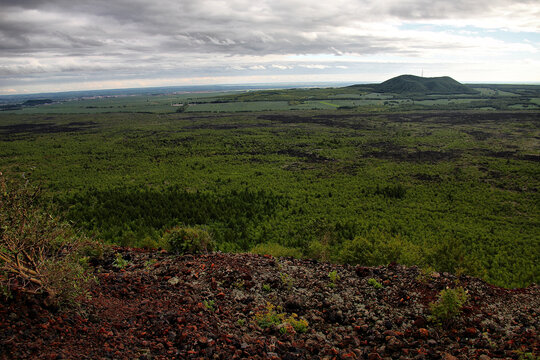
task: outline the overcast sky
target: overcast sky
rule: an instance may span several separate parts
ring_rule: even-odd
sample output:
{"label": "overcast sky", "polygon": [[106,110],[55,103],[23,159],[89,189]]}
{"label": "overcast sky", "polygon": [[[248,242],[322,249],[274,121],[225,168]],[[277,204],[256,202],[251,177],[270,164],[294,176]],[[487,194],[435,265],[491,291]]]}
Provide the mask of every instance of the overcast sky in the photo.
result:
{"label": "overcast sky", "polygon": [[351,82],[377,82],[404,73],[429,76],[449,75],[461,82],[540,82],[540,0],[335,0],[318,2],[313,0],[75,0],[1,0],[0,5],[0,94],[8,94],[93,89],[206,84],[340,81]]}

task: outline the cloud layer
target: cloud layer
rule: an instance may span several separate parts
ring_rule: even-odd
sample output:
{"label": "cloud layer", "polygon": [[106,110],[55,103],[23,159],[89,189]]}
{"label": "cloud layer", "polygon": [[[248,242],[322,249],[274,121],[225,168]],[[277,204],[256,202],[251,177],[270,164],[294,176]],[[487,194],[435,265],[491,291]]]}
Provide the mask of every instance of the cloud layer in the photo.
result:
{"label": "cloud layer", "polygon": [[48,83],[55,84],[114,79],[120,82],[131,79],[188,78],[220,76],[245,78],[256,73],[266,76],[281,75],[284,82],[290,75],[363,73],[362,68],[374,63],[380,64],[379,73],[384,76],[392,63],[411,64],[423,67],[438,64],[442,67],[457,69],[459,64],[473,65],[488,61],[488,68],[501,69],[518,61],[526,61],[523,66],[537,65],[540,39],[540,4],[535,0],[452,0],[359,0],[337,0],[321,3],[302,0],[269,0],[265,1],[229,0],[160,0],[150,1],[128,0],[88,1],[66,0],[4,0],[0,6],[0,82],[10,87],[35,88]]}

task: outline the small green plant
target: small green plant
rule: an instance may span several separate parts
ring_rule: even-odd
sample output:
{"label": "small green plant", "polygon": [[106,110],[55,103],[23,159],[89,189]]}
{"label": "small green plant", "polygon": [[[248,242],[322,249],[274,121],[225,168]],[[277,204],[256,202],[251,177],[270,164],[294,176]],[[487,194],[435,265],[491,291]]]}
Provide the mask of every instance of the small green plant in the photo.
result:
{"label": "small green plant", "polygon": [[461,313],[462,309],[468,298],[466,291],[461,286],[454,289],[447,289],[443,290],[439,293],[437,301],[430,304],[431,313],[430,320],[438,324],[441,324],[454,318]]}
{"label": "small green plant", "polygon": [[203,229],[196,227],[176,227],[166,231],[162,238],[161,242],[164,248],[172,253],[182,255],[187,253],[192,254],[196,254],[205,253],[214,249],[214,243],[209,232]]}
{"label": "small green plant", "polygon": [[434,272],[435,271],[433,267],[428,265],[429,266],[423,267],[420,270],[420,274],[416,277],[417,281],[418,281],[425,284],[426,283],[431,279],[431,276]]}
{"label": "small green plant", "polygon": [[330,282],[329,286],[332,288],[334,288],[336,286],[336,282],[340,280],[340,276],[338,275],[336,270],[329,272],[328,276],[330,280]]}
{"label": "small green plant", "polygon": [[277,313],[274,305],[267,303],[264,312],[257,312],[255,315],[255,320],[261,328],[265,328],[281,324],[283,316]]}
{"label": "small green plant", "polygon": [[157,259],[151,259],[147,260],[144,264],[145,269],[148,270],[155,264],[157,263]]}
{"label": "small green plant", "polygon": [[271,286],[268,284],[264,284],[262,287],[263,291],[268,292],[272,291],[271,290]]}
{"label": "small green plant", "polygon": [[204,299],[203,304],[207,310],[212,311],[212,312],[215,311],[214,304],[215,306],[215,301],[213,300],[205,300]]}
{"label": "small green plant", "polygon": [[115,259],[113,263],[114,268],[123,269],[129,264],[129,261],[123,258],[121,254],[120,253],[116,253],[118,254],[115,254]]}
{"label": "small green plant", "polygon": [[240,290],[244,289],[245,284],[244,280],[238,280],[240,281],[236,281],[234,284],[235,287]]}
{"label": "small green plant", "polygon": [[237,323],[239,326],[244,326],[245,324],[245,319],[239,319],[238,318]]}
{"label": "small green plant", "polygon": [[293,314],[287,318],[286,322],[291,325],[296,332],[301,333],[306,333],[309,325],[307,320],[300,318],[298,318],[297,314]]}
{"label": "small green plant", "polygon": [[374,278],[370,278],[367,283],[376,289],[380,289],[384,286],[375,279]]}
{"label": "small green plant", "polygon": [[293,284],[293,280],[288,274],[284,273],[280,273],[280,278],[282,283],[288,290],[292,289]]}
{"label": "small green plant", "polygon": [[255,320],[261,328],[276,327],[282,334],[298,332],[299,333],[306,333],[309,326],[309,324],[306,319],[299,318],[297,314],[288,315],[282,312],[280,307],[276,307],[268,302],[264,310],[264,311],[255,313]]}
{"label": "small green plant", "polygon": [[540,356],[535,355],[533,352],[526,352],[523,350],[515,350],[514,352],[519,356],[518,360],[539,360],[540,358]]}

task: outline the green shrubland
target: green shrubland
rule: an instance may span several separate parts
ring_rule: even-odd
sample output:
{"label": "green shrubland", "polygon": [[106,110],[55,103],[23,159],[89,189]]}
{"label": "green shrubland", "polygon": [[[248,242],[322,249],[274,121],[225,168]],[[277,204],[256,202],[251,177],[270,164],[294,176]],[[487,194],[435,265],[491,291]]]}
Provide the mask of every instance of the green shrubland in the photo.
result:
{"label": "green shrubland", "polygon": [[216,251],[250,251],[277,256],[308,257],[326,261],[371,265],[395,262],[479,276],[494,284],[510,287],[523,286],[540,281],[538,204],[539,200],[538,152],[534,139],[539,136],[538,113],[526,111],[507,112],[485,111],[390,112],[387,108],[384,112],[363,113],[355,110],[265,112],[234,114],[137,114],[21,115],[3,114],[0,129],[0,168],[14,178],[23,175],[44,183],[45,206],[52,205],[50,212],[63,217],[82,233],[115,244],[153,248],[164,247],[162,241],[167,231],[176,228],[204,228],[212,237]]}

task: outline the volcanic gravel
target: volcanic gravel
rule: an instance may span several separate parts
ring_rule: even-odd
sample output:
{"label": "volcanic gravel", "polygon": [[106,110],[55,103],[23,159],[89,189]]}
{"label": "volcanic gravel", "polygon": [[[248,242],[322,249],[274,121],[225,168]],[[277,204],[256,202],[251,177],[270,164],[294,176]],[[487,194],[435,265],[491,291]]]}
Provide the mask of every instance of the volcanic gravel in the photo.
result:
{"label": "volcanic gravel", "polygon": [[[173,256],[163,252],[115,248],[129,263],[124,269],[113,267],[114,254],[99,262],[94,270],[99,283],[92,288],[90,299],[83,300],[80,309],[57,310],[17,294],[10,300],[0,302],[0,359],[229,359],[242,358],[265,359],[500,359],[538,359],[539,335],[540,288],[537,284],[524,289],[508,290],[493,286],[474,278],[443,273],[423,274],[416,268],[392,264],[384,267],[359,267],[247,254],[215,253],[197,256]],[[439,326],[430,321],[429,305],[442,289],[463,286],[470,296],[460,316]],[[256,315],[267,312],[269,303],[286,318],[294,313],[309,323],[306,333],[296,332],[290,326],[276,325],[260,328]],[[328,275],[334,270],[340,278],[332,283]],[[383,288],[375,288],[371,279],[375,279]]]}

